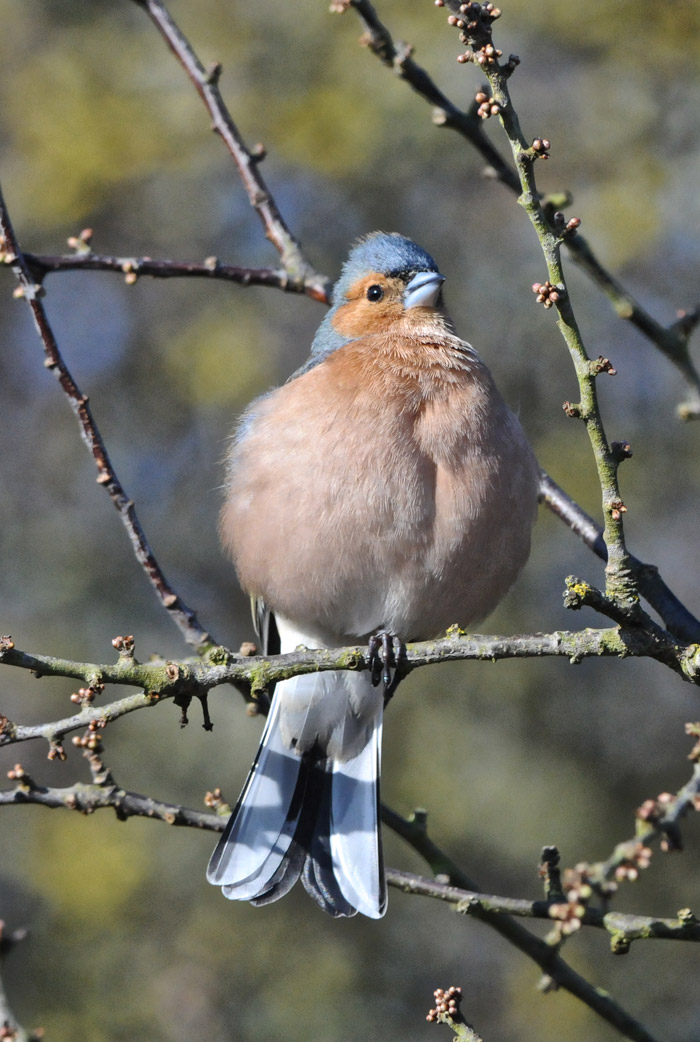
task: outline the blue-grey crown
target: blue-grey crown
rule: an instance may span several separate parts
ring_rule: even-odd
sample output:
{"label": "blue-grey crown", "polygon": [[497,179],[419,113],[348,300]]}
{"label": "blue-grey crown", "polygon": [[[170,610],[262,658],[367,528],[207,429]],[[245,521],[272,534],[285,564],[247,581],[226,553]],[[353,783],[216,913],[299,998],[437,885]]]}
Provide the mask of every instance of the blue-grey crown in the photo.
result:
{"label": "blue-grey crown", "polygon": [[389,277],[408,276],[419,271],[439,271],[433,256],[409,239],[397,233],[374,232],[358,241],[351,251],[342,269],[341,274],[333,289],[333,304],[339,304],[347,290],[356,279],[371,272],[378,272]]}
{"label": "blue-grey crown", "polygon": [[329,354],[348,343],[350,338],[341,334],[334,329],[332,322],[336,308],[343,302],[346,292],[357,279],[371,272],[381,273],[389,277],[404,276],[407,280],[418,271],[439,271],[434,258],[426,251],[407,238],[397,233],[374,232],[359,240],[353,247],[341,270],[341,274],[332,291],[332,307],[324,318],[313,341],[309,360],[293,376],[299,375],[311,368]]}

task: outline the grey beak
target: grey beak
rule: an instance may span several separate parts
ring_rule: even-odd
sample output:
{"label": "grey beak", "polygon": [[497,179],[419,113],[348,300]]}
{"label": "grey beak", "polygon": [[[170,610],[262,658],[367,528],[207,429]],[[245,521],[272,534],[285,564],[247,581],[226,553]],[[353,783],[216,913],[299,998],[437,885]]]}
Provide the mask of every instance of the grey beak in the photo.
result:
{"label": "grey beak", "polygon": [[422,271],[415,274],[408,283],[404,295],[404,308],[421,307],[434,307],[437,302],[442,285],[445,280],[444,276],[436,272]]}

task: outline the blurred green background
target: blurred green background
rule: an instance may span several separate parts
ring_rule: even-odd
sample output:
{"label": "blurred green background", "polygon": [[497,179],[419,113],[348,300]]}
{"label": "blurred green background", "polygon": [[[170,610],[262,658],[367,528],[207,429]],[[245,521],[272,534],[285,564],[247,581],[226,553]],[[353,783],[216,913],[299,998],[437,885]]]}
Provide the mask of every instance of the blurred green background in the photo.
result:
{"label": "blurred green background", "polygon": [[[300,891],[266,910],[226,902],[203,878],[214,837],[155,823],[16,807],[1,811],[0,917],[32,934],[2,969],[12,1001],[25,1025],[44,1024],[49,1042],[300,1040],[430,1039],[437,1029],[424,1021],[435,986],[463,985],[465,1013],[487,1040],[604,1041],[618,1036],[564,993],[541,996],[536,968],[483,927],[433,902],[392,892],[386,920],[330,921]],[[458,329],[487,359],[549,472],[597,516],[599,496],[584,430],[560,409],[578,390],[552,315],[535,306],[530,284],[546,275],[528,220],[505,189],[481,178],[482,161],[455,135],[432,127],[429,108],[356,43],[361,29],[353,13],[330,15],[324,2],[173,1],[169,7],[205,63],[223,62],[222,91],[247,141],[268,146],[263,172],[288,222],[319,269],[335,277],[350,239],[376,228],[402,231],[432,251],[448,278],[447,295]],[[401,812],[427,807],[434,837],[491,893],[539,896],[536,867],[543,844],[559,844],[565,864],[604,857],[633,831],[633,810],[647,797],[683,784],[689,773],[683,722],[698,717],[697,692],[653,662],[520,662],[441,667],[412,676],[392,704],[385,730],[384,799]],[[38,252],[63,252],[66,238],[91,225],[96,252],[265,265],[278,262],[199,101],[143,12],[126,0],[3,0],[0,37],[0,179],[23,247]],[[216,526],[226,437],[243,405],[300,365],[323,311],[318,303],[274,291],[203,282],[141,280],[131,288],[113,274],[50,276],[46,304],[67,362],[92,404],[110,453],[167,576],[218,639],[234,647],[251,636],[246,604],[217,546]],[[599,255],[662,322],[697,301],[700,252],[700,9],[694,0],[669,4],[572,0],[565,4],[505,0],[496,42],[523,59],[511,87],[526,135],[550,137],[553,159],[537,168],[540,188],[573,190],[573,208]],[[133,632],[140,657],[188,653],[157,605],[78,435],[74,418],[43,362],[26,307],[13,301],[9,271],[0,285],[0,612],[0,626],[22,649],[99,662],[113,659],[112,636]],[[609,437],[631,441],[635,454],[622,473],[631,548],[656,564],[682,599],[697,613],[698,427],[678,424],[673,411],[684,390],[670,366],[573,269],[570,286],[590,354],[611,356],[619,375],[598,381]],[[262,729],[228,689],[211,697],[216,730],[205,734],[195,711],[184,732],[171,702],[124,719],[106,731],[107,761],[124,787],[195,807],[217,783],[234,800]],[[697,946],[641,941],[625,959],[611,956],[604,934],[583,931],[565,950],[575,967],[612,993],[666,1042],[698,1037]],[[601,582],[601,567],[553,517],[542,514],[527,572],[484,630],[505,633],[600,624],[593,614],[567,615],[560,604],[565,574]],[[475,69],[456,65],[457,38],[431,4],[383,0],[379,14],[464,108],[480,85]],[[686,821],[686,854],[654,857],[642,880],[620,892],[617,907],[661,916],[700,905],[699,822]],[[0,712],[22,723],[68,716],[73,683],[35,679],[7,668],[0,675]],[[88,775],[72,746],[67,764],[49,763],[38,744],[2,751],[2,775],[19,759],[41,784],[61,785]],[[421,871],[418,857],[387,833],[387,864]],[[503,148],[497,125],[486,129]]]}

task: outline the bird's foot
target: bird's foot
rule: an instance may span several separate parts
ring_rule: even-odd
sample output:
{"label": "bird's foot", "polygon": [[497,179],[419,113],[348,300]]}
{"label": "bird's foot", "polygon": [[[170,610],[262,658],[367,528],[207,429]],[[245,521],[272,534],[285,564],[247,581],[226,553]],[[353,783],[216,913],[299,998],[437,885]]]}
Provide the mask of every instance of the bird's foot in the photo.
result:
{"label": "bird's foot", "polygon": [[397,637],[385,631],[370,636],[368,648],[368,661],[372,683],[375,687],[382,683],[384,688],[384,701],[386,705],[394,693],[402,677],[400,666],[406,655],[405,644]]}

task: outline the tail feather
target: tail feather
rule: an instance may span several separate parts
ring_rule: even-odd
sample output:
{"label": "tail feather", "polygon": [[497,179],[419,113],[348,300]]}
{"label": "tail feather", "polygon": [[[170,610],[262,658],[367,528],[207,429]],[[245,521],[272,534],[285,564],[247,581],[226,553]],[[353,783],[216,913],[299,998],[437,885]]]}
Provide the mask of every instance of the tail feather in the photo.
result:
{"label": "tail feather", "polygon": [[226,897],[233,899],[248,899],[255,896],[260,887],[274,876],[293,839],[303,804],[303,790],[305,779],[301,776],[302,760],[283,745],[279,729],[280,703],[275,695],[257,754],[239,799],[210,861],[207,873],[208,882],[222,886]]}
{"label": "tail feather", "polygon": [[382,724],[380,715],[369,741],[359,755],[349,761],[333,763],[330,841],[334,871],[345,899],[364,915],[378,919],[385,913],[387,901],[381,838],[379,779],[380,775]]}
{"label": "tail feather", "polygon": [[325,912],[335,917],[355,915],[359,909],[347,898],[332,855],[332,838],[333,824],[332,817],[333,787],[335,780],[332,761],[326,760],[319,768],[316,775],[317,783],[314,794],[315,807],[309,817],[311,829],[307,839],[307,854],[302,875],[302,882],[307,892]]}
{"label": "tail feather", "polygon": [[302,759],[301,777],[304,782],[303,801],[294,836],[275,873],[265,885],[264,890],[252,899],[251,903],[257,906],[265,905],[284,897],[300,877],[306,890],[325,912],[333,916],[352,916],[357,912],[343,896],[334,873],[330,852],[330,789],[332,778],[329,761],[315,761],[308,756]]}
{"label": "tail feather", "polygon": [[258,894],[250,899],[250,903],[258,907],[272,903],[284,897],[292,888],[302,873],[306,858],[306,852],[293,840],[281,861],[277,870]]}
{"label": "tail feather", "polygon": [[[300,877],[306,890],[325,911],[334,916],[350,916],[360,912],[375,919],[384,914],[386,903],[379,819],[379,778],[381,735],[381,707],[373,719],[361,724],[348,702],[354,695],[346,675],[325,673],[321,727],[327,728],[326,716],[335,704],[340,720],[350,717],[349,734],[352,738],[350,759],[329,755],[324,758],[318,744],[309,747],[310,725],[320,692],[319,675],[298,678],[278,684],[258,752],[241,795],[210,862],[207,876],[210,882],[221,887],[226,898],[252,901],[256,906],[270,903],[284,896]],[[292,722],[301,724],[304,740],[290,749],[290,719],[285,701],[292,694]],[[310,709],[303,709],[302,681],[309,683]],[[354,755],[361,727],[368,735],[363,747]],[[365,682],[368,678],[353,676],[352,680]]]}

